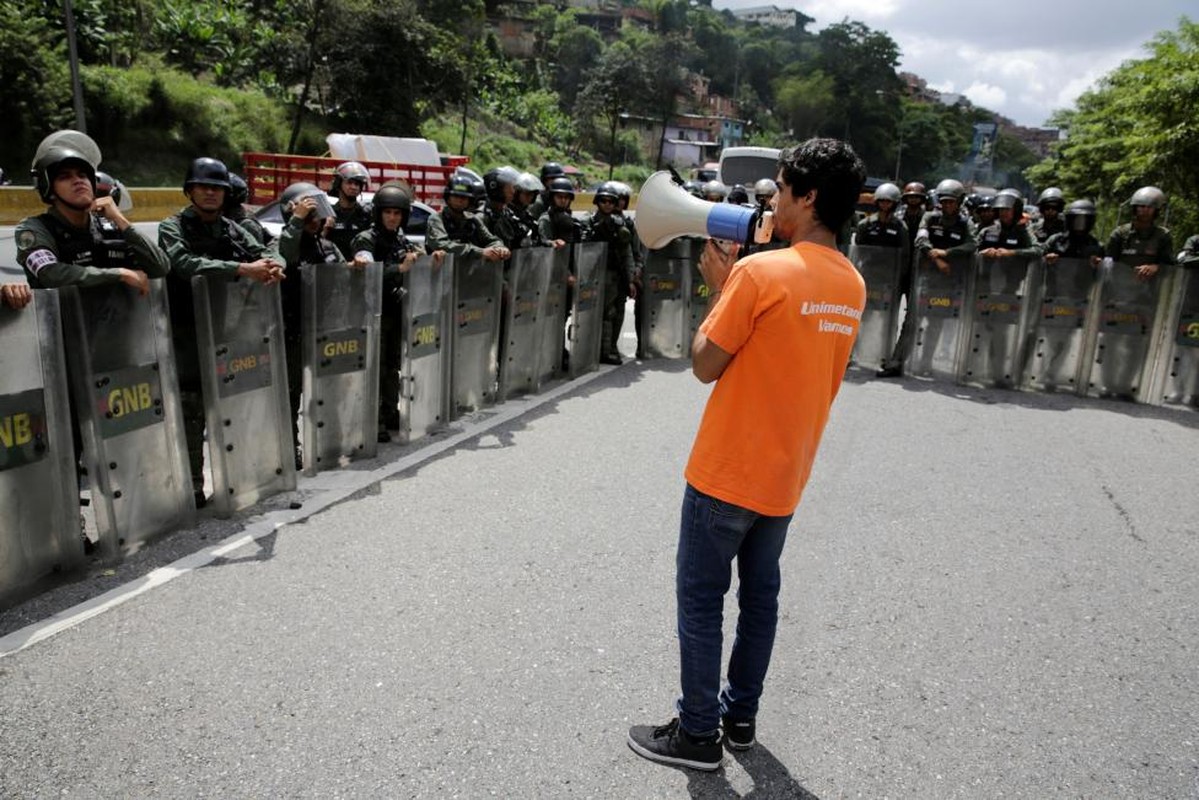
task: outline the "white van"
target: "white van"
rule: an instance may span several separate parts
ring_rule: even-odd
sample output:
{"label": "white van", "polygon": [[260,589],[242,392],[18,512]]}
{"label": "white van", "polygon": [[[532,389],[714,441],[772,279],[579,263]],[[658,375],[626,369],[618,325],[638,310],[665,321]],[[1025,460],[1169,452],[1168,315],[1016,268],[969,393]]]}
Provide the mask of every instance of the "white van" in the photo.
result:
{"label": "white van", "polygon": [[778,148],[750,147],[725,147],[721,153],[718,171],[718,179],[727,186],[733,186],[739,184],[751,189],[754,183],[762,178],[774,179],[778,171],[778,160],[781,152]]}

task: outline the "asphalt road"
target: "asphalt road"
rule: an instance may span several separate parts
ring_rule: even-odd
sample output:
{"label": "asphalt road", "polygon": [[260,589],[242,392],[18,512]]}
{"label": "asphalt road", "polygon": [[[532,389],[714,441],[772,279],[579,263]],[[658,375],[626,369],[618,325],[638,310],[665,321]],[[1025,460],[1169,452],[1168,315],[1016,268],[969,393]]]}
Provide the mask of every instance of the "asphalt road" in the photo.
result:
{"label": "asphalt road", "polygon": [[[710,775],[661,767],[635,757],[624,743],[628,725],[668,720],[677,688],[672,562],[684,463],[707,391],[677,362],[622,366],[299,523],[258,540],[69,630],[0,660],[0,797],[435,797],[1164,798],[1199,798],[1199,526],[1193,480],[1199,416],[1124,404],[851,377],[842,392],[784,555],[782,618],[753,750]],[[0,624],[30,617],[28,606],[0,616]],[[176,548],[192,533],[149,550]]]}

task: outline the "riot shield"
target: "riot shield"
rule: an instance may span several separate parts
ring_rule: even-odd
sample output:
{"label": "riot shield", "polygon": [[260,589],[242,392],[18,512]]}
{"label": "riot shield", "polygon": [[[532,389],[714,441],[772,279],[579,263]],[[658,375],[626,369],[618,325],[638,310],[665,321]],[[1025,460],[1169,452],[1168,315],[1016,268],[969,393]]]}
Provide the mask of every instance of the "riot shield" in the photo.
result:
{"label": "riot shield", "polygon": [[67,375],[57,292],[35,290],[33,303],[18,311],[0,306],[0,450],[0,571],[0,609],[50,573],[78,566],[84,556],[80,533],[70,412],[67,401]]}
{"label": "riot shield", "polygon": [[1152,392],[1146,392],[1146,402],[1199,407],[1199,270],[1192,268],[1176,269],[1170,293],[1171,300],[1153,369]]}
{"label": "riot shield", "polygon": [[1093,345],[1089,350],[1089,374],[1085,394],[1092,396],[1142,400],[1142,388],[1152,372],[1153,344],[1156,337],[1156,326],[1165,320],[1164,305],[1168,299],[1173,269],[1163,265],[1156,276],[1146,281],[1137,279],[1133,264],[1117,260],[1105,273],[1097,305],[1098,320]]}
{"label": "riot shield", "polygon": [[379,344],[382,291],[382,265],[376,262],[361,268],[351,268],[342,263],[302,264],[301,271],[303,298],[303,467],[307,475],[339,466],[340,457],[371,458],[377,451]]}
{"label": "riot shield", "polygon": [[538,328],[540,337],[540,383],[561,375],[562,355],[565,345],[565,335],[567,312],[567,294],[572,248],[563,247],[552,249],[549,284],[543,297]]}
{"label": "riot shield", "polygon": [[576,281],[568,345],[570,352],[570,377],[575,377],[595,369],[598,365],[603,321],[603,297],[604,273],[607,267],[607,242],[586,242],[572,244]]}
{"label": "riot shield", "polygon": [[710,291],[699,268],[699,259],[706,241],[695,237],[693,245],[693,256],[686,271],[684,287],[687,298],[687,313],[688,323],[686,355],[690,356],[690,345],[697,331],[706,318]]}
{"label": "riot shield", "polygon": [[430,256],[421,256],[403,277],[406,294],[403,304],[400,407],[401,439],[406,442],[417,440],[446,425],[450,417],[450,389],[451,343],[449,307],[455,258],[447,255],[442,265],[436,269]]}
{"label": "riot shield", "polygon": [[145,298],[123,283],[85,289],[70,287],[61,289],[72,394],[84,444],[84,462],[89,474],[101,550],[107,555],[138,550],[146,541],[162,533],[192,525],[195,512],[164,279],[150,280],[150,294]]}
{"label": "riot shield", "polygon": [[540,361],[543,349],[543,327],[544,297],[548,292],[553,266],[553,247],[519,248],[512,252],[509,284],[511,299],[508,305],[506,323],[503,327],[507,340],[502,350],[505,362],[501,371],[500,399],[504,400],[521,393],[532,393],[538,391],[542,373]]}
{"label": "riot shield", "polygon": [[639,338],[647,357],[685,358],[689,355],[691,339],[688,335],[690,321],[688,312],[689,296],[686,290],[692,267],[702,249],[703,241],[692,237],[680,237],[661,249],[648,251],[644,266],[642,290],[645,294],[645,311]]}
{"label": "riot shield", "polygon": [[973,283],[973,255],[951,257],[949,272],[943,272],[926,256],[921,256],[915,270],[915,295],[913,312],[916,316],[916,337],[906,371],[911,375],[951,381],[958,380],[963,354],[966,333],[969,329],[972,305],[966,302]]}
{"label": "riot shield", "polygon": [[853,361],[871,368],[881,367],[891,353],[896,335],[900,292],[899,281],[903,268],[903,248],[853,244],[848,257],[860,273],[866,285],[866,303],[853,353]]}
{"label": "riot shield", "polygon": [[966,350],[962,360],[961,382],[974,386],[1013,388],[1020,386],[1033,325],[1032,319],[1040,294],[1040,259],[992,258],[977,256],[972,297],[973,307]]}
{"label": "riot shield", "polygon": [[217,516],[226,516],[272,495],[296,488],[293,433],[288,396],[287,370],[279,286],[247,280],[232,280],[219,276],[193,276],[192,283],[198,348],[205,409],[208,448],[214,488],[212,500]]}
{"label": "riot shield", "polygon": [[453,305],[455,316],[452,350],[452,413],[456,419],[462,412],[477,410],[496,401],[498,344],[503,270],[500,262],[485,261],[478,255],[455,259],[453,291]]}
{"label": "riot shield", "polygon": [[1093,324],[1098,318],[1090,313],[1098,287],[1096,270],[1086,258],[1060,258],[1053,264],[1043,264],[1043,292],[1038,314],[1033,320],[1033,331],[1025,376],[1022,384],[1024,388],[1042,391],[1066,390],[1076,392],[1084,382],[1079,372],[1087,362],[1082,357]]}

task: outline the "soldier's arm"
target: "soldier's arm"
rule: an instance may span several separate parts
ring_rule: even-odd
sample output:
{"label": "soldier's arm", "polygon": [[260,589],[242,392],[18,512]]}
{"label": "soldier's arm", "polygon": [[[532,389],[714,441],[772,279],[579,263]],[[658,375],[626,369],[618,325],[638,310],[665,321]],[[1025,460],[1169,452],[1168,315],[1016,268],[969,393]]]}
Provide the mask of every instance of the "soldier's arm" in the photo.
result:
{"label": "soldier's arm", "polygon": [[26,220],[16,227],[14,234],[18,246],[17,261],[25,270],[31,285],[37,288],[54,288],[73,285],[85,287],[117,283],[122,282],[120,270],[110,270],[59,261],[57,245],[49,231],[38,220]]}
{"label": "soldier's arm", "polygon": [[1177,260],[1180,265],[1190,267],[1199,264],[1199,233],[1188,238],[1184,244],[1182,251],[1178,255]]}
{"label": "soldier's arm", "polygon": [[158,232],[159,246],[168,258],[171,270],[182,276],[189,278],[198,274],[218,273],[223,274],[236,274],[239,266],[238,262],[207,258],[194,253],[182,233],[182,227],[177,218],[170,218],[160,223]]}
{"label": "soldier's arm", "polygon": [[479,246],[480,250],[492,247],[506,247],[505,242],[488,227],[481,217],[475,217],[475,244]]}
{"label": "soldier's arm", "polygon": [[440,250],[456,256],[464,256],[477,255],[482,253],[482,249],[472,244],[454,240],[449,237],[440,214],[433,214],[429,216],[426,231],[426,247],[431,251]]}
{"label": "soldier's arm", "polygon": [[908,264],[911,257],[912,244],[906,223],[902,219],[898,219],[898,224],[900,229],[901,263]]}
{"label": "soldier's arm", "polygon": [[135,262],[139,268],[151,278],[165,277],[170,271],[171,265],[166,253],[156,244],[143,235],[131,224],[123,233],[125,240],[129,245]]}
{"label": "soldier's arm", "polygon": [[1159,251],[1163,256],[1159,259],[1159,264],[1164,265],[1177,265],[1171,232],[1163,230],[1161,234],[1162,238],[1162,245]]}
{"label": "soldier's arm", "polygon": [[288,220],[282,231],[278,240],[278,252],[287,267],[295,267],[300,263],[301,255],[301,239],[304,227],[304,219],[293,214]]}
{"label": "soldier's arm", "polygon": [[914,247],[918,253],[925,254],[933,249],[928,230],[929,218],[927,212],[922,218],[919,224],[914,243]]}
{"label": "soldier's arm", "polygon": [[544,213],[537,219],[536,226],[542,238],[548,241],[554,239],[554,229],[548,213]]}
{"label": "soldier's arm", "polygon": [[1112,259],[1119,260],[1122,255],[1124,243],[1124,239],[1119,229],[1116,229],[1110,236],[1107,244],[1106,255]]}

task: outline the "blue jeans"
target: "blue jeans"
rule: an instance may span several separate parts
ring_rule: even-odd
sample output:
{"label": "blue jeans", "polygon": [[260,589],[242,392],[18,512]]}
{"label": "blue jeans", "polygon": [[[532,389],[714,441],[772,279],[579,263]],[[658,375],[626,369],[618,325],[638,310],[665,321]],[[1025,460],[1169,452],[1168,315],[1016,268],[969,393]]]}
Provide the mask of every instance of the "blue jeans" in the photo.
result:
{"label": "blue jeans", "polygon": [[[721,714],[738,719],[755,719],[772,651],[778,616],[778,596],[781,580],[779,562],[791,516],[771,517],[713,498],[687,485],[683,501],[676,569],[676,587],[682,694],[676,704],[682,728],[695,738],[717,734]],[[728,667],[727,683],[721,691],[722,633],[724,597],[730,587],[732,562],[736,558],[740,583],[738,591],[739,615]]]}

